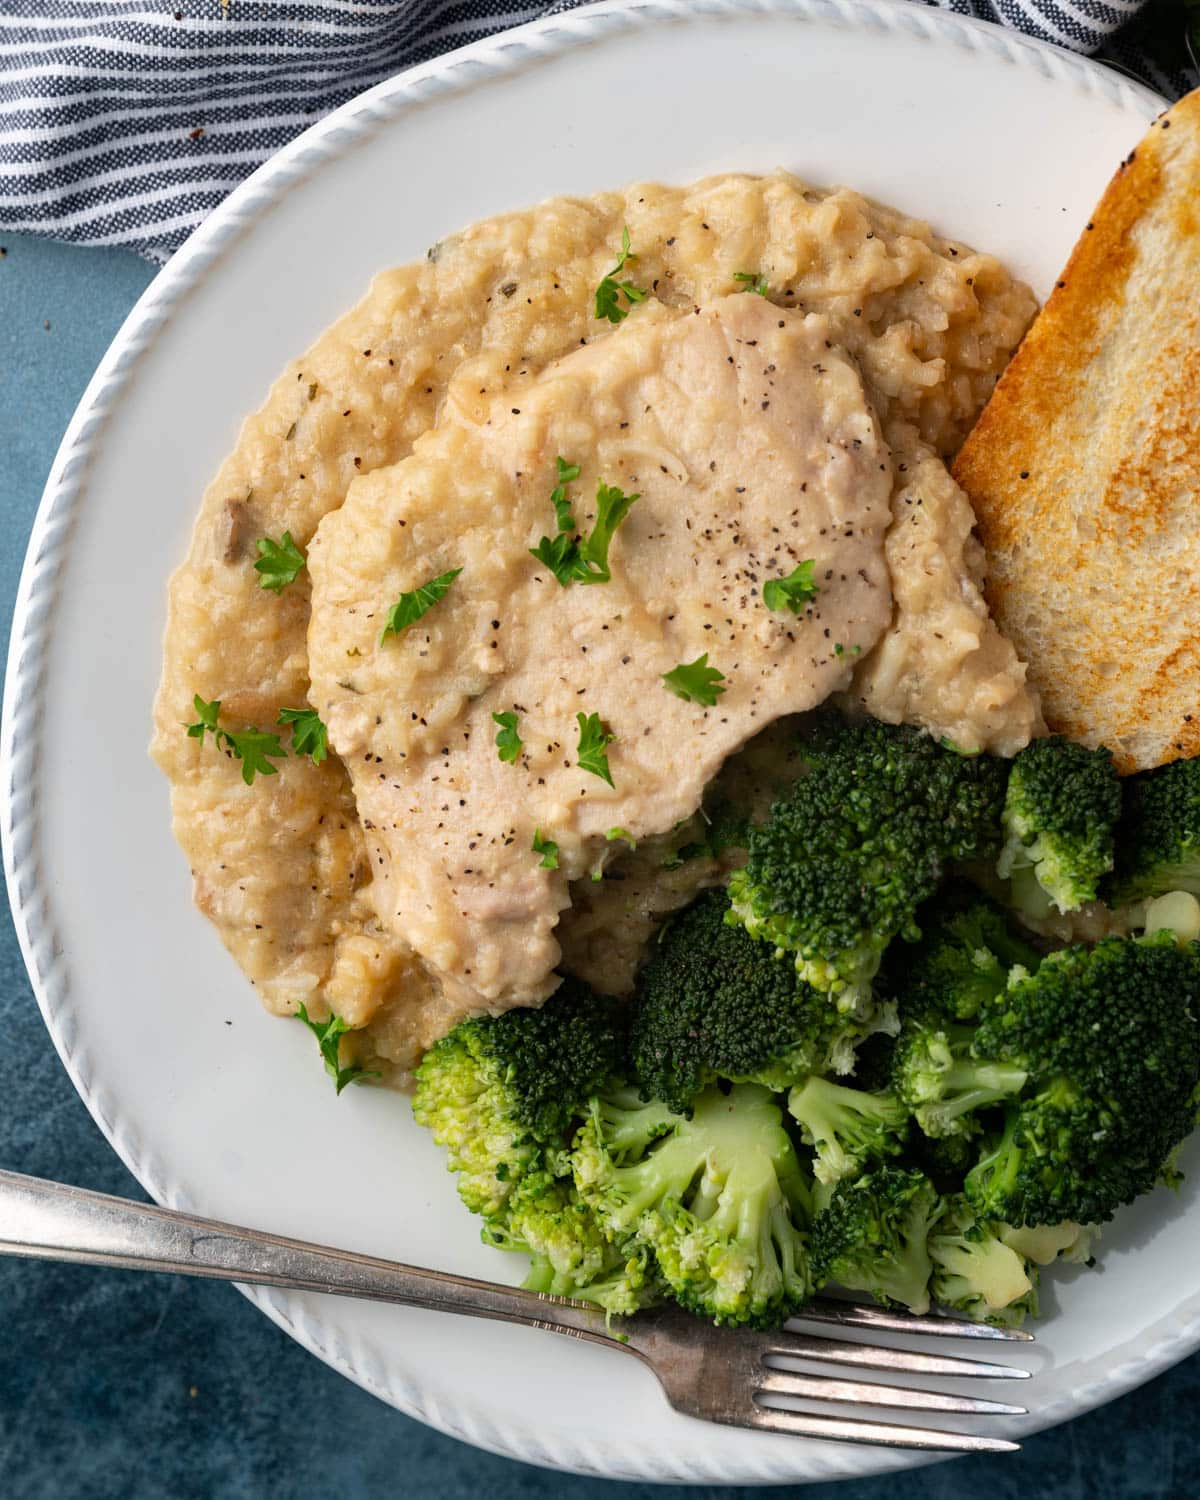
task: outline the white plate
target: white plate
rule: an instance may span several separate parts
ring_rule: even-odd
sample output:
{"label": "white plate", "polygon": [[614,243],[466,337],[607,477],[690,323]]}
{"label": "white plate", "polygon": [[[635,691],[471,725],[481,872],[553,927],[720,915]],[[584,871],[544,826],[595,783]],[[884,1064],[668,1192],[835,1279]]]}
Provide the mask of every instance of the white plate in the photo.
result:
{"label": "white plate", "polygon": [[[535,25],[411,71],[359,98],[301,137],[238,189],[145,293],[94,378],[64,441],[37,518],[19,597],[5,698],[3,755],[5,861],[17,929],[47,1023],[78,1090],[116,1150],[159,1202],[369,1252],[483,1276],[516,1276],[512,1262],[480,1245],[436,1150],[410,1120],[404,1098],[360,1089],[336,1099],[305,1030],[267,1017],[191,902],[187,868],[169,833],[167,785],[145,759],[168,573],[181,556],[202,489],[278,370],[359,295],[375,270],[411,258],[463,223],[558,192],[588,192],[638,176],[685,181],[719,169],[790,167],[815,183],[852,183],[1000,256],[1044,293],[1111,170],[1161,104],[1150,92],[1063,53],[917,5],[789,0],[765,3],[603,5]],[[649,1374],[623,1356],[530,1331],[313,1296],[253,1293],[253,1299],[307,1348],[393,1405],[467,1441],[529,1461],[613,1477],[712,1482],[798,1481],[883,1471],[915,1457],[735,1432],[672,1415]],[[1055,1285],[1035,1352],[1031,1430],[1094,1406],[1156,1372],[1200,1343],[1200,1270],[1188,1242],[1196,1214],[1189,1189],[1181,1201],[1160,1193],[1109,1234],[1102,1272]]]}

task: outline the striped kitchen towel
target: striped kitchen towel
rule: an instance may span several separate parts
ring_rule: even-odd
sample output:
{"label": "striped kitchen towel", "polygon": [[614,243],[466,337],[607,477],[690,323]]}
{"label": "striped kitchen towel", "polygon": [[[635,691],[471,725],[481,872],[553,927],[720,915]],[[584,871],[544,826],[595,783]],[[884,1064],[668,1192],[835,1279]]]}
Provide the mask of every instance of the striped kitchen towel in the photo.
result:
{"label": "striped kitchen towel", "polygon": [[[544,14],[572,9],[574,0],[257,0],[0,0],[0,228],[99,245],[125,245],[162,262],[244,176],[306,126],[355,94],[413,63]],[[1191,87],[1195,55],[1184,35],[1200,32],[1200,0],[937,0],[956,12],[995,21],[1080,52],[1100,52],[1173,97]]]}

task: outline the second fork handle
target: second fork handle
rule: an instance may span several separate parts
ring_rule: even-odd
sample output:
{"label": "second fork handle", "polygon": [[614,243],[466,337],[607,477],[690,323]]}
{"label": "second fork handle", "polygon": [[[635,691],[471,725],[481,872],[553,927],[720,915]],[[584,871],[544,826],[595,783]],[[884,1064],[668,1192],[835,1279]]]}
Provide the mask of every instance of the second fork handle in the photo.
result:
{"label": "second fork handle", "polygon": [[586,1306],[563,1299],[296,1240],[7,1171],[0,1171],[0,1254],[178,1274],[350,1296],[518,1323],[612,1344],[602,1316]]}

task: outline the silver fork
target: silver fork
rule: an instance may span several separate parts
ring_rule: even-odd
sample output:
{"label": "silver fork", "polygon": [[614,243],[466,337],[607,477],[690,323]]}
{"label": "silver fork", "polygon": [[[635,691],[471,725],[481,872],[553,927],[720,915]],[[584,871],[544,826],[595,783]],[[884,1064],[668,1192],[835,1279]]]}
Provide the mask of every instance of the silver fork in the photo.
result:
{"label": "silver fork", "polygon": [[[655,1373],[671,1406],[689,1416],[734,1426],[829,1440],[949,1452],[1013,1451],[1017,1443],[973,1433],[788,1408],[770,1403],[788,1399],[921,1413],[987,1416],[1024,1414],[1024,1407],[918,1387],[851,1378],[864,1369],[899,1376],[1005,1379],[1028,1377],[1024,1368],[798,1331],[764,1333],[716,1328],[676,1308],[654,1308],[606,1326],[604,1316],[589,1304],[411,1266],[226,1224],[15,1173],[0,1171],[0,1254],[197,1276],[370,1299],[512,1322],[584,1339],[637,1356]],[[953,1336],[978,1340],[1029,1340],[1029,1334],[935,1316],[921,1317],[818,1297],[800,1319],[858,1332]],[[769,1362],[778,1359],[839,1367],[845,1375],[780,1369]]]}

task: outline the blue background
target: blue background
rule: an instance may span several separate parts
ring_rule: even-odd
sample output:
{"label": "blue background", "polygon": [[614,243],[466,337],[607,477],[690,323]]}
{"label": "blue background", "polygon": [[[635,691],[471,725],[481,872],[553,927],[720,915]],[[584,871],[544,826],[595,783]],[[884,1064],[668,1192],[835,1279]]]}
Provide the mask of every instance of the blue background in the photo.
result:
{"label": "blue background", "polygon": [[[473,1451],[386,1408],[299,1349],[227,1285],[15,1261],[0,1261],[0,1493],[10,1500],[155,1500],[160,1497],[412,1496],[633,1500],[664,1493],[652,1487],[567,1478]],[[27,534],[57,445],[90,373],[154,269],[128,252],[79,249],[30,239],[0,238],[0,596],[4,648]],[[1031,1500],[1153,1500],[1200,1495],[1196,1409],[1200,1383],[1200,1356],[1105,1409],[1032,1440],[1018,1456],[963,1460],[900,1477],[788,1491],[808,1500]],[[0,1163],[10,1168],[133,1197],[144,1196],[105,1142],[75,1094],[42,1026],[5,908],[0,920]],[[758,1491],[691,1487],[674,1491],[685,1500],[753,1495]],[[136,728],[87,725],[88,734],[141,743]]]}

